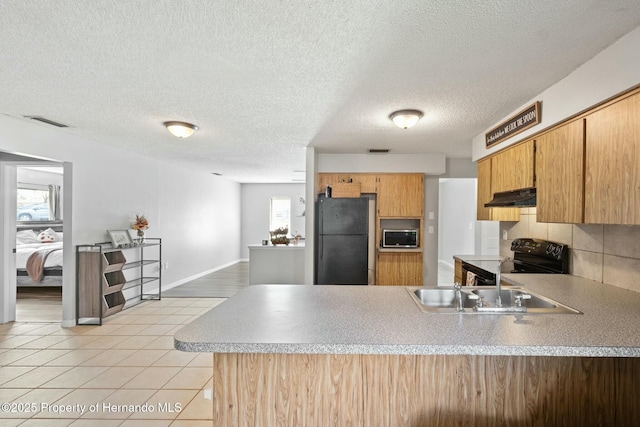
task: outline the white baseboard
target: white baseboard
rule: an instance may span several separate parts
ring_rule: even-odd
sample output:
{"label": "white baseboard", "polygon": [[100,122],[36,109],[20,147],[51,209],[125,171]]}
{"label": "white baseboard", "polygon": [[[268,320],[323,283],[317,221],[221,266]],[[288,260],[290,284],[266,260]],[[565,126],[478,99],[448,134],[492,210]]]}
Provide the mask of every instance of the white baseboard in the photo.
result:
{"label": "white baseboard", "polygon": [[244,261],[244,259],[238,259],[233,261],[211,269],[197,274],[192,276],[187,277],[171,283],[169,284],[164,284],[163,282],[162,289],[163,292],[183,284],[215,272],[228,267]]}

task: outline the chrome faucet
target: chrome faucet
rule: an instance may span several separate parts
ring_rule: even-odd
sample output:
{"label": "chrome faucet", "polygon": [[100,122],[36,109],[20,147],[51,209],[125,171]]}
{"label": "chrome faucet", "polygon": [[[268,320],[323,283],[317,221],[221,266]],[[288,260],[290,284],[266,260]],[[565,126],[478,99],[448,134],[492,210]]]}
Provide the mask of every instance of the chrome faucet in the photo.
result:
{"label": "chrome faucet", "polygon": [[464,310],[464,305],[462,292],[460,283],[456,282],[454,284],[455,293],[458,305],[457,310],[459,312],[463,312]]}
{"label": "chrome faucet", "polygon": [[503,263],[511,259],[510,257],[505,257],[498,262],[498,265],[496,273],[496,287],[497,291],[496,306],[498,307],[502,307],[501,294],[501,271]]}

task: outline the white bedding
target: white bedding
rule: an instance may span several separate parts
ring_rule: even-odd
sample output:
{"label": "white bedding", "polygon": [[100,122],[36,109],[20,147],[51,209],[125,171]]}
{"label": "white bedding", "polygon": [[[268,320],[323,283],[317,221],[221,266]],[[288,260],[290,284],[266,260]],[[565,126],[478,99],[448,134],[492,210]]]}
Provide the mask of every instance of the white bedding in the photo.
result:
{"label": "white bedding", "polygon": [[26,268],[28,258],[35,252],[42,251],[51,251],[45,260],[44,268],[52,267],[63,266],[63,233],[61,232],[55,232],[52,228],[47,228],[49,229],[36,231],[28,229],[26,230],[21,230],[16,233],[16,268],[21,269]]}
{"label": "white bedding", "polygon": [[[16,267],[20,269],[25,269],[26,267],[27,260],[31,254],[37,251],[45,251],[53,249],[63,249],[63,243],[62,241],[59,242],[41,243],[16,244]],[[63,250],[57,250],[50,253],[46,259],[44,267],[48,267],[63,266]]]}

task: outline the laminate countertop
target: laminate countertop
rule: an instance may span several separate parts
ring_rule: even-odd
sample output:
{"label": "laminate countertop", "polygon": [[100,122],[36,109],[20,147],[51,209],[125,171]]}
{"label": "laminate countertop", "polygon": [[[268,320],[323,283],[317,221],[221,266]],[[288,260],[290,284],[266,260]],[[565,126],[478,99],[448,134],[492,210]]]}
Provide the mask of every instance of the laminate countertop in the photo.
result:
{"label": "laminate countertop", "polygon": [[375,354],[441,354],[611,357],[640,357],[640,293],[635,292],[568,275],[522,274],[503,274],[504,280],[580,310],[584,314],[439,314],[421,312],[405,287],[364,286],[256,285],[248,288],[216,307],[177,332],[174,339],[174,347],[182,351],[224,353]]}

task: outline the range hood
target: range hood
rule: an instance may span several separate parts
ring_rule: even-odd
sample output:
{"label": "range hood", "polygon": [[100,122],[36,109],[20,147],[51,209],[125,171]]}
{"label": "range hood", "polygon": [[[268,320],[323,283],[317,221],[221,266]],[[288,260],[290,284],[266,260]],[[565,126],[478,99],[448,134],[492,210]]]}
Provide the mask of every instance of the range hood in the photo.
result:
{"label": "range hood", "polygon": [[536,188],[528,188],[504,192],[498,192],[494,194],[494,199],[484,205],[486,207],[532,207],[536,206]]}

